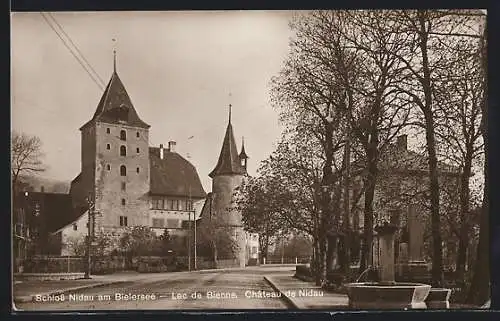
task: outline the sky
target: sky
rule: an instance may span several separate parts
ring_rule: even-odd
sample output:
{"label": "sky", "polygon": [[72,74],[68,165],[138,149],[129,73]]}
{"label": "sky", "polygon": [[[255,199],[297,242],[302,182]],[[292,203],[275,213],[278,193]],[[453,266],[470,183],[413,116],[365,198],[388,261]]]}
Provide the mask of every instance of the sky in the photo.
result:
{"label": "sky", "polygon": [[[246,152],[250,157],[248,165],[249,174],[253,176],[260,163],[272,152],[281,132],[277,113],[270,105],[270,81],[281,69],[289,51],[289,40],[292,35],[288,25],[292,12],[266,11],[192,12],[60,12],[51,14],[104,82],[108,84],[113,68],[113,50],[117,51],[117,71],[141,119],[150,125],[150,146],[166,145],[171,140],[177,141],[177,151],[195,165],[205,190],[211,191],[211,181],[208,174],[216,165],[228,119],[228,105],[232,104],[232,122],[238,149],[244,135]],[[52,179],[70,181],[80,172],[81,138],[79,128],[92,117],[103,91],[92,79],[64,45],[40,13],[13,13],[11,17],[11,121],[13,130],[40,137],[43,143],[44,161],[48,169],[42,176]]]}

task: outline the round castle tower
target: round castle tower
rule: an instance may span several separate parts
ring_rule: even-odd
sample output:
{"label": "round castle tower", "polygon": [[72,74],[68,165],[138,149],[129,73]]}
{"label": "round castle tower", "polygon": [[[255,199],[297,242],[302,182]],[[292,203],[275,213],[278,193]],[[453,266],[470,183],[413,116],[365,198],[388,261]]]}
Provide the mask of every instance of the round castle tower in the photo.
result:
{"label": "round castle tower", "polygon": [[213,207],[214,212],[218,215],[225,226],[231,231],[231,235],[235,244],[234,259],[236,259],[240,267],[245,267],[246,263],[246,238],[243,226],[241,213],[233,208],[234,197],[234,193],[237,187],[241,185],[246,174],[247,161],[248,157],[245,152],[243,144],[241,153],[238,154],[233,132],[231,121],[231,105],[229,105],[229,119],[220,155],[216,167],[209,175],[212,179]]}

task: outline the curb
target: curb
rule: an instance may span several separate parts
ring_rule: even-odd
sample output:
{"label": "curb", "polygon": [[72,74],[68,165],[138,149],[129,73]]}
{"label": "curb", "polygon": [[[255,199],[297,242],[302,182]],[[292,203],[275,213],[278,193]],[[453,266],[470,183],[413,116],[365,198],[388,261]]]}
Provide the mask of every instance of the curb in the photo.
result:
{"label": "curb", "polygon": [[79,291],[81,290],[100,287],[129,282],[124,280],[119,280],[121,281],[104,282],[88,285],[84,285],[71,288],[69,288],[62,290],[57,290],[49,292],[43,293],[39,293],[32,295],[25,296],[15,297],[13,301],[16,303],[22,303],[33,302],[34,297],[37,295],[47,296],[52,295],[58,295],[65,294],[69,292]]}
{"label": "curb", "polygon": [[292,300],[292,298],[288,297],[282,290],[277,287],[275,283],[271,281],[268,277],[264,276],[264,280],[276,291],[280,293],[281,293],[283,301],[285,301],[285,304],[293,309],[301,309],[297,303]]}

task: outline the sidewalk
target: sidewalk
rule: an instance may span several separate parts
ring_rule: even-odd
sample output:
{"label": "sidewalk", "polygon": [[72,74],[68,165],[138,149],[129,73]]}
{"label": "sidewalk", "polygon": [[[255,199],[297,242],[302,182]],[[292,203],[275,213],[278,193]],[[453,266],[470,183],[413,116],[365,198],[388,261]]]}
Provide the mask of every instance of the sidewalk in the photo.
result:
{"label": "sidewalk", "polygon": [[346,309],[348,306],[348,299],[347,295],[328,292],[325,291],[311,282],[302,281],[293,277],[293,275],[270,275],[263,278],[269,283],[274,290],[280,292],[284,300],[294,309],[331,309],[335,310],[340,309]]}

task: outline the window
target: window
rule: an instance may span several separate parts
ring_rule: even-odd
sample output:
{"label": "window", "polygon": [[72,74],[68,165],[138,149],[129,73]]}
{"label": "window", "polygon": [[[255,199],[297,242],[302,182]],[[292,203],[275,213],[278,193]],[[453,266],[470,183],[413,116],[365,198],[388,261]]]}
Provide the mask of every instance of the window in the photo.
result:
{"label": "window", "polygon": [[125,199],[121,199],[121,204],[124,206],[126,203]]}
{"label": "window", "polygon": [[181,224],[181,228],[184,229],[189,229],[190,225],[190,221],[188,220],[183,220]]}
{"label": "window", "polygon": [[174,210],[179,210],[179,200],[175,200],[174,203]]}
{"label": "window", "polygon": [[155,228],[163,228],[165,223],[165,220],[160,218],[153,218],[152,221],[152,227]]}
{"label": "window", "polygon": [[159,207],[159,201],[161,200],[157,199],[152,199],[152,209],[158,209]]}
{"label": "window", "polygon": [[109,172],[110,170],[110,165],[108,163],[106,167]]}
{"label": "window", "polygon": [[251,249],[251,254],[257,254],[257,247],[255,246],[254,245]]}
{"label": "window", "polygon": [[121,147],[120,145],[120,156],[126,156],[126,146],[122,145]]}
{"label": "window", "polygon": [[173,205],[174,207],[174,201],[172,200],[168,200],[167,203],[167,208],[168,210],[172,210],[174,209]]}
{"label": "window", "polygon": [[122,191],[126,191],[126,183],[125,182],[121,182],[121,189]]}
{"label": "window", "polygon": [[110,144],[107,144],[106,148],[108,149],[106,150],[110,150]]}
{"label": "window", "polygon": [[179,228],[179,224],[180,220],[176,219],[167,219],[167,226],[165,227],[170,228]]}
{"label": "window", "polygon": [[140,137],[140,133],[138,132],[136,132],[136,137],[139,138]]}
{"label": "window", "polygon": [[186,200],[185,204],[186,204],[185,208],[187,211],[191,211],[193,209],[192,206],[192,201],[188,200]]}
{"label": "window", "polygon": [[110,128],[107,128],[106,130],[107,134],[110,134]]}
{"label": "window", "polygon": [[128,224],[127,217],[125,216],[120,216],[120,226],[128,226]]}
{"label": "window", "polygon": [[121,140],[126,141],[126,132],[125,130],[121,130],[120,133],[120,138]]}
{"label": "window", "polygon": [[136,151],[138,154],[140,151],[140,150],[137,146]]}
{"label": "window", "polygon": [[121,165],[120,168],[120,175],[122,176],[126,176],[126,171],[127,173],[126,166],[122,165]]}
{"label": "window", "polygon": [[73,230],[76,231],[77,231],[78,227],[76,223],[74,223],[73,226]]}
{"label": "window", "polygon": [[138,173],[140,172],[140,168],[138,166],[136,169],[137,174]]}

